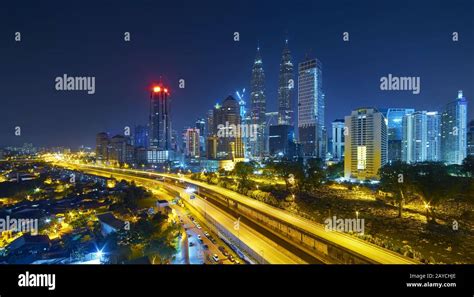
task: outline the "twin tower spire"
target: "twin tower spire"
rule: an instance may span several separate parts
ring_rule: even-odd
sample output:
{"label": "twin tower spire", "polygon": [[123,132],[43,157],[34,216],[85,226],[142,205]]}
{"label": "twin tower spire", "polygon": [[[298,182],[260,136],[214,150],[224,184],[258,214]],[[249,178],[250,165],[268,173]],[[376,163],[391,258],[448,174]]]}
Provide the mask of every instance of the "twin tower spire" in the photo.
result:
{"label": "twin tower spire", "polygon": [[[251,152],[254,157],[263,157],[266,151],[267,127],[266,114],[265,77],[260,50],[260,46],[258,45],[255,59],[252,70],[250,93],[250,111],[251,123],[257,127],[257,135],[250,144],[251,148]],[[288,40],[286,38],[280,64],[278,90],[278,124],[283,125],[294,125],[293,106],[292,96],[294,85],[293,65],[291,61],[291,54],[288,47]]]}

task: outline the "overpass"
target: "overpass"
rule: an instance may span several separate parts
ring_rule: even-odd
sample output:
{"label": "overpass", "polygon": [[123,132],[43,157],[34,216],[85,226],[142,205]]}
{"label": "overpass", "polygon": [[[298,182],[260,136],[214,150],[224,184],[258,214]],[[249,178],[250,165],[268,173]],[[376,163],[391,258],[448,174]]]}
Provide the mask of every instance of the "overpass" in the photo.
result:
{"label": "overpass", "polygon": [[170,174],[143,171],[141,170],[112,168],[88,165],[77,165],[84,167],[106,170],[111,173],[124,173],[154,179],[159,178],[166,183],[172,183],[185,188],[189,186],[195,187],[199,194],[203,195],[217,203],[221,204],[270,231],[277,236],[305,251],[324,263],[357,264],[420,264],[414,260],[389,250],[344,233],[333,231],[326,231],[325,226],[286,211],[248,197],[230,190],[181,176]]}

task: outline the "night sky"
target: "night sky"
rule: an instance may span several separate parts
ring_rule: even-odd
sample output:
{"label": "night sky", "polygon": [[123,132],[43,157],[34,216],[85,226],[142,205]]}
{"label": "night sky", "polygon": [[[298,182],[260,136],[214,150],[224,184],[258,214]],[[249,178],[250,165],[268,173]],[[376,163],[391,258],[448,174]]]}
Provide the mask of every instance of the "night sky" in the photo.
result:
{"label": "night sky", "polygon": [[[81,145],[94,146],[96,133],[106,131],[113,134],[122,132],[124,127],[147,123],[149,87],[162,76],[172,91],[173,127],[180,135],[183,127],[191,125],[217,102],[239,89],[249,88],[252,66],[258,41],[261,49],[266,79],[267,111],[277,111],[276,101],[279,63],[285,39],[288,35],[296,75],[297,65],[308,53],[323,63],[323,88],[326,94],[326,123],[349,114],[352,109],[363,106],[388,107],[410,107],[426,110],[441,110],[444,104],[455,99],[460,88],[469,100],[469,120],[474,117],[474,1],[344,1],[214,1],[128,1],[127,5],[116,1],[78,1],[71,5],[63,1],[37,1],[0,4],[0,146],[19,145],[29,141],[38,146],[69,146],[74,149]],[[421,93],[380,91],[380,77],[390,73],[399,76],[421,76]],[[96,77],[96,94],[90,95],[83,91],[55,91],[55,77],[64,75]],[[342,42],[342,34],[345,30],[350,33],[350,42]],[[22,137],[14,136],[14,126],[22,127]],[[459,40],[456,44],[451,39],[453,30],[459,32]],[[14,42],[14,34],[21,31],[22,42]],[[123,38],[126,31],[131,32],[131,42],[125,42]],[[185,79],[185,89],[178,89],[179,78]],[[233,41],[234,32],[240,32],[240,42]]]}

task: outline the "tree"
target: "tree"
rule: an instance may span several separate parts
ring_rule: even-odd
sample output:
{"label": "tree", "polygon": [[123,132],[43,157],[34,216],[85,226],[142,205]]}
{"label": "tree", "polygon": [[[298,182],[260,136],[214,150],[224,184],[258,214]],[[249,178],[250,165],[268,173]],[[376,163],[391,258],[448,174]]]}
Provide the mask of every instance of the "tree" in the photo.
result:
{"label": "tree", "polygon": [[151,240],[145,245],[144,250],[144,255],[153,255],[153,263],[155,260],[155,258],[157,255],[160,261],[160,264],[164,264],[168,262],[176,252],[176,249],[172,242],[171,242],[165,237],[159,237]]}
{"label": "tree", "polygon": [[435,221],[435,207],[443,200],[453,195],[455,191],[454,187],[451,186],[455,178],[449,175],[445,165],[441,163],[429,162],[413,165],[414,173],[410,178],[413,178],[413,184],[416,191],[420,196],[424,203],[426,210],[427,221],[434,223]]}
{"label": "tree", "polygon": [[338,162],[327,167],[326,171],[327,173],[327,178],[330,179],[335,179],[340,178],[344,176],[344,162]]}
{"label": "tree", "polygon": [[253,163],[251,162],[239,162],[235,164],[234,170],[234,174],[239,177],[241,182],[240,183],[239,187],[241,188],[245,188],[248,186],[249,182],[249,176],[254,172],[255,168]]}
{"label": "tree", "polygon": [[398,217],[402,217],[403,204],[404,204],[408,192],[413,189],[413,184],[414,180],[411,176],[413,175],[413,170],[412,166],[406,163],[400,162],[394,162],[396,163],[388,164],[379,169],[380,181],[380,189],[383,191],[392,193],[399,207],[398,213]]}
{"label": "tree", "polygon": [[310,188],[310,189],[319,187],[324,179],[325,179],[325,173],[323,168],[324,166],[324,162],[322,159],[318,158],[312,158],[307,161],[306,168],[305,185]]}
{"label": "tree", "polygon": [[273,165],[275,172],[285,180],[286,188],[287,191],[292,193],[297,192],[301,189],[305,178],[304,169],[303,165],[301,161],[282,161]]}
{"label": "tree", "polygon": [[462,166],[462,170],[466,176],[470,177],[474,177],[474,156],[472,155],[468,156],[463,160]]}

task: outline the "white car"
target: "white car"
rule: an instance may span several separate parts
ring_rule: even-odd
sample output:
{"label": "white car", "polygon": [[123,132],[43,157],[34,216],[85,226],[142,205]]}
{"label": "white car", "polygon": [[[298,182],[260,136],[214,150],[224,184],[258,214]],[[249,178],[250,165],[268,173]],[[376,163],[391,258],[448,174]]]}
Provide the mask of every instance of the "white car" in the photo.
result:
{"label": "white car", "polygon": [[196,227],[199,229],[203,228],[201,227],[200,224],[196,224]]}
{"label": "white car", "polygon": [[215,262],[219,262],[219,258],[217,254],[213,254],[213,256],[212,257]]}

